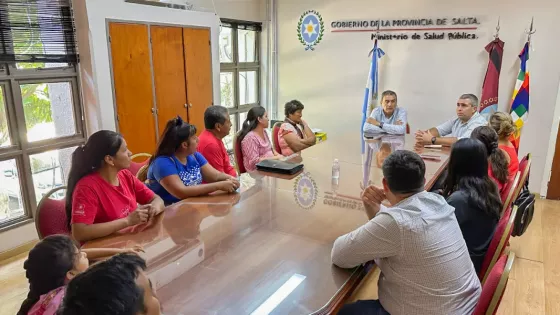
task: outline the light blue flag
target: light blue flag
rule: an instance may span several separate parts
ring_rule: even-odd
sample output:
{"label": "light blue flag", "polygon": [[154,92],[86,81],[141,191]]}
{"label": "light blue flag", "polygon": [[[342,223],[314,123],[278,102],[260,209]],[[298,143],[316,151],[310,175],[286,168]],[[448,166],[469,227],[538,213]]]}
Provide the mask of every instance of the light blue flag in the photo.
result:
{"label": "light blue flag", "polygon": [[[367,118],[368,114],[368,109],[372,104],[372,107],[377,105],[378,93],[378,63],[380,58],[385,54],[384,51],[377,46],[377,38],[374,43],[374,47],[370,53],[371,58],[370,67],[369,73],[366,85],[365,94],[362,111],[363,116],[362,117],[361,129],[360,130],[363,134],[363,128]],[[364,152],[364,146],[362,142],[362,155]]]}

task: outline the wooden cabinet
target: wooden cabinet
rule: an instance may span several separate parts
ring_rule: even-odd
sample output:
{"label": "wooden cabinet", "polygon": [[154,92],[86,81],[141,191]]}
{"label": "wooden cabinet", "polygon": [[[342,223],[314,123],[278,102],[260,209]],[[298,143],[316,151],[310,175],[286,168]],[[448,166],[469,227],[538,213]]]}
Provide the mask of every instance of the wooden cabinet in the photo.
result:
{"label": "wooden cabinet", "polygon": [[167,121],[179,115],[188,122],[195,125],[199,133],[204,129],[203,116],[205,109],[213,104],[210,29],[192,28],[111,22],[109,26],[110,48],[114,91],[118,130],[125,138],[131,151],[135,153],[143,152],[152,153],[155,149],[157,141],[165,129]]}

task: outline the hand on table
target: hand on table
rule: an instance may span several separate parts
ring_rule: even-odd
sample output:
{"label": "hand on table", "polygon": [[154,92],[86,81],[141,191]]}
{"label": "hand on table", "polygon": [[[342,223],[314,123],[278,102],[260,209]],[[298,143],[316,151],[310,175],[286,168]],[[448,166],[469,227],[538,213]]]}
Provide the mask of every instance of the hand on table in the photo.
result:
{"label": "hand on table", "polygon": [[143,209],[148,211],[148,219],[147,221],[151,220],[157,213],[156,213],[157,211],[155,207],[151,204],[146,204],[138,207],[138,209]]}
{"label": "hand on table", "polygon": [[238,179],[232,176],[230,176],[227,178],[227,182],[228,181],[232,182],[235,186],[236,190],[237,189],[240,187],[240,183]]}
{"label": "hand on table", "polygon": [[432,141],[433,136],[430,132],[426,131],[422,131],[420,130],[415,133],[415,135],[416,141],[423,144],[431,144],[431,139]]}
{"label": "hand on table", "polygon": [[219,189],[226,192],[231,193],[235,192],[239,186],[239,185],[238,181],[237,184],[232,181],[228,179],[219,183]]}
{"label": "hand on table", "polygon": [[145,253],[145,252],[142,246],[138,245],[136,245],[131,248],[126,248],[122,249],[122,252],[125,253],[135,253],[133,254]]}
{"label": "hand on table", "polygon": [[385,193],[382,189],[372,185],[371,185],[366,188],[362,194],[362,200],[367,212],[369,216],[373,217],[379,212],[381,203],[386,199]]}
{"label": "hand on table", "polygon": [[145,207],[146,205],[142,206],[139,206],[136,210],[132,212],[127,216],[127,220],[128,226],[131,226],[147,222],[149,219],[149,212],[150,210]]}

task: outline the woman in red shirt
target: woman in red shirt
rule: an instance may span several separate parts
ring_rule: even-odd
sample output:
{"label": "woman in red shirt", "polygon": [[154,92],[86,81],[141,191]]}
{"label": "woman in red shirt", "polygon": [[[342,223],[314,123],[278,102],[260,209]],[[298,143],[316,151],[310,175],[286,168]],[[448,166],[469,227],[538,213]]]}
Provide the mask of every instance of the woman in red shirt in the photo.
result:
{"label": "woman in red shirt", "polygon": [[519,170],[519,163],[517,151],[514,146],[510,139],[511,137],[517,129],[517,128],[509,114],[502,112],[495,112],[489,119],[489,126],[498,134],[499,140],[499,145],[498,147],[506,153],[509,159],[509,166],[508,170],[510,179],[512,181],[516,174]]}
{"label": "woman in red shirt", "polygon": [[126,227],[146,222],[151,218],[163,211],[164,207],[163,201],[150,190],[127,169],[131,162],[131,153],[121,135],[112,131],[102,130],[91,135],[86,144],[77,148],[72,155],[72,163],[69,175],[66,199],[66,209],[69,227],[75,239],[82,242],[109,235]]}

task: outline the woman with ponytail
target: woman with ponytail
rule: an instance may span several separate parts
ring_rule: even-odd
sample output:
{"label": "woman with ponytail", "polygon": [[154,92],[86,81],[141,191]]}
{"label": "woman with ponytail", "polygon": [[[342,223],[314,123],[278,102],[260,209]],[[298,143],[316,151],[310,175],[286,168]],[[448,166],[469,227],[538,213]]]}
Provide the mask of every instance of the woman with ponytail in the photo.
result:
{"label": "woman with ponytail", "polygon": [[509,114],[502,112],[495,112],[489,119],[489,126],[497,133],[498,137],[498,145],[499,149],[503,150],[507,155],[509,164],[508,171],[510,179],[513,179],[516,174],[519,170],[519,162],[516,148],[510,140],[511,137],[517,129],[517,128]]}
{"label": "woman with ponytail", "polygon": [[77,148],[72,156],[72,162],[68,180],[66,200],[66,210],[70,228],[75,239],[82,242],[106,236],[127,227],[145,222],[155,215],[163,211],[163,201],[127,170],[131,162],[131,153],[121,135],[113,131],[101,130],[91,135],[85,145]]}
{"label": "woman with ponytail", "polygon": [[78,274],[86,270],[89,266],[88,258],[93,259],[103,258],[124,252],[137,252],[142,250],[138,247],[131,249],[94,249],[80,250],[77,244],[69,237],[65,235],[53,235],[45,238],[36,245],[29,253],[28,259],[24,263],[24,267],[29,284],[29,292],[26,299],[22,304],[17,315],[52,315],[56,314],[58,308],[65,294],[65,285],[74,277]]}
{"label": "woman with ponytail", "polygon": [[488,174],[496,183],[500,192],[506,187],[509,179],[508,167],[509,165],[509,158],[506,152],[498,148],[498,136],[494,130],[487,126],[481,126],[476,128],[475,128],[471,134],[471,138],[479,140],[485,145],[488,155],[489,164],[488,165]]}
{"label": "woman with ponytail", "polygon": [[243,162],[245,169],[249,172],[256,170],[256,164],[262,160],[271,159],[281,159],[285,157],[273,151],[268,135],[265,133],[265,129],[269,127],[269,119],[266,110],[261,106],[257,106],[250,109],[246,119],[243,123],[242,128],[237,137],[237,140],[241,147],[243,155]]}
{"label": "woman with ponytail", "polygon": [[149,161],[147,176],[149,188],[163,199],[166,204],[170,204],[186,198],[204,195],[218,191],[223,191],[231,193],[238,189],[240,185],[237,179],[228,174],[222,173],[213,168],[201,154],[197,152],[198,140],[196,133],[196,127],[185,122],[179,116],[168,122],[155,152]]}

